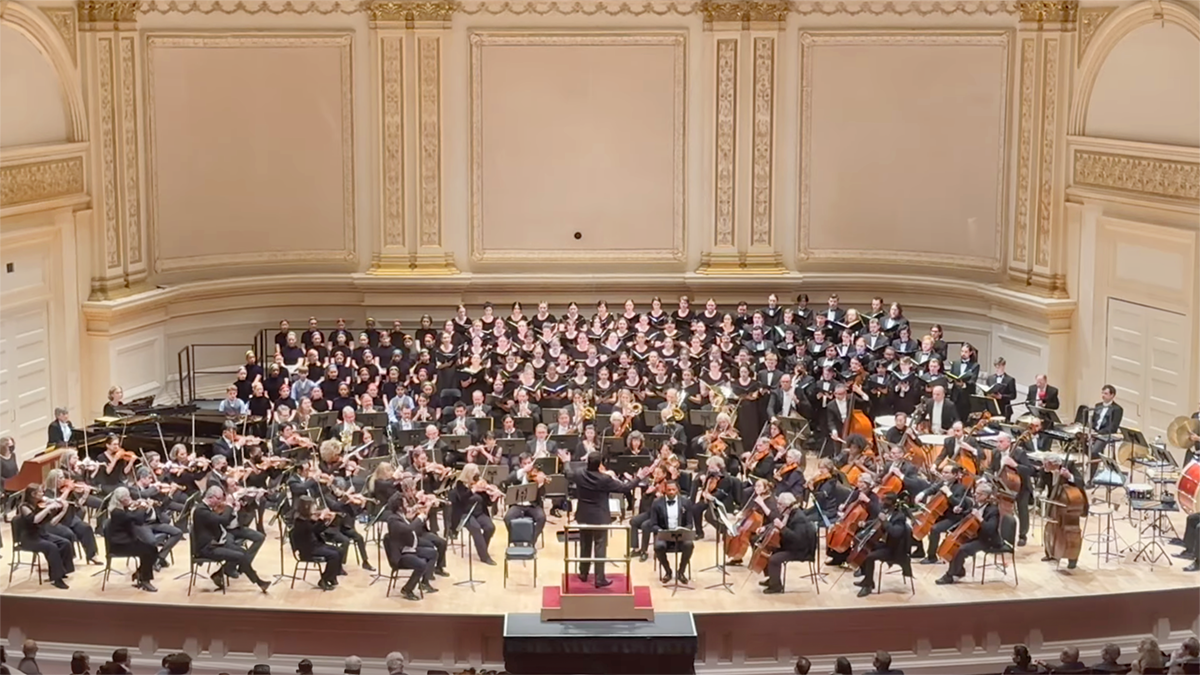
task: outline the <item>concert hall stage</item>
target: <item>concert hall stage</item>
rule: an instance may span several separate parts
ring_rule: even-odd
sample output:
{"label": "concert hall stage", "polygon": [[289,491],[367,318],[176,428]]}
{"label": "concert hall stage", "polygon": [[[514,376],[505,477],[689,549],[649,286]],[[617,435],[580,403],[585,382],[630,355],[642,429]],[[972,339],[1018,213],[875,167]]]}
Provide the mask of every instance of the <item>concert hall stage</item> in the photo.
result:
{"label": "concert hall stage", "polygon": [[[1195,629],[1200,618],[1200,575],[1181,572],[1184,561],[1162,559],[1155,565],[1129,559],[1102,563],[1086,547],[1076,571],[1042,562],[1037,532],[1017,556],[1018,585],[1010,575],[989,569],[986,583],[933,584],[946,565],[915,565],[916,595],[898,574],[885,574],[881,593],[858,599],[851,574],[832,569],[819,594],[801,575],[808,571],[804,563],[790,565],[786,594],[765,596],[744,568],[729,567],[733,593],[704,588],[722,581],[719,571],[697,572],[691,581],[696,590],[672,591],[656,582],[652,562],[632,564],[636,583],[650,585],[655,613],[692,612],[699,635],[699,660],[722,663],[741,653],[746,659],[773,658],[784,648],[794,654],[836,654],[880,648],[904,654],[926,640],[930,649],[956,649],[967,634],[980,646],[993,631],[1004,644],[1027,641],[1036,629],[1044,642],[1152,633],[1167,621],[1171,630]],[[452,550],[448,566],[452,576],[435,581],[440,592],[415,603],[384,595],[386,580],[376,582],[351,559],[350,572],[334,592],[322,592],[300,581],[293,590],[285,579],[264,595],[243,579],[234,580],[224,595],[202,576],[189,598],[186,579],[173,578],[186,571],[186,542],[180,545],[176,564],[157,575],[158,594],[133,590],[126,579],[114,574],[102,593],[96,567],[82,567],[70,578],[70,591],[40,585],[23,570],[0,589],[0,630],[7,636],[13,628],[45,641],[135,645],[149,634],[164,648],[181,648],[189,638],[203,650],[218,639],[229,652],[253,652],[257,643],[269,641],[274,653],[317,655],[373,654],[401,648],[417,661],[502,662],[504,614],[539,612],[543,585],[558,583],[562,569],[562,545],[548,532],[540,552],[538,588],[533,587],[532,565],[512,564],[507,588],[503,587],[502,566],[473,565],[475,578],[487,582],[472,589],[452,583],[467,578],[467,562]],[[255,566],[265,576],[281,571],[277,534],[270,533]],[[714,563],[715,549],[711,536],[698,543],[692,566],[698,571]],[[6,580],[12,549],[5,547],[0,581]],[[503,527],[492,546],[495,557],[502,557]],[[1117,527],[1129,540],[1134,534],[1124,521]],[[291,572],[292,556],[286,551],[287,572]]]}

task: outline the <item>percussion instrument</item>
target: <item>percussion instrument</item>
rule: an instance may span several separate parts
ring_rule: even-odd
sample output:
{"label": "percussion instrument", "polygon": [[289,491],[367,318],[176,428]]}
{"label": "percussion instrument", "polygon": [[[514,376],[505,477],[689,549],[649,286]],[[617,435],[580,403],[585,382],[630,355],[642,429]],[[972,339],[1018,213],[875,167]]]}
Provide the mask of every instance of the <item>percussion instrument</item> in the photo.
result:
{"label": "percussion instrument", "polygon": [[1166,436],[1167,440],[1174,446],[1185,449],[1194,445],[1190,438],[1190,434],[1200,434],[1200,420],[1181,416],[1174,419],[1168,426]]}
{"label": "percussion instrument", "polygon": [[949,436],[942,434],[921,434],[919,437],[921,443],[928,447],[941,447]]}
{"label": "percussion instrument", "polygon": [[879,415],[874,418],[875,427],[880,428],[887,429],[895,426],[895,415]]}
{"label": "percussion instrument", "polygon": [[1200,486],[1200,461],[1194,460],[1185,466],[1177,484],[1178,501],[1182,510],[1187,514],[1197,513],[1197,493]]}
{"label": "percussion instrument", "polygon": [[1153,485],[1142,483],[1129,483],[1125,488],[1129,500],[1148,500],[1153,499],[1153,494],[1154,490]]}

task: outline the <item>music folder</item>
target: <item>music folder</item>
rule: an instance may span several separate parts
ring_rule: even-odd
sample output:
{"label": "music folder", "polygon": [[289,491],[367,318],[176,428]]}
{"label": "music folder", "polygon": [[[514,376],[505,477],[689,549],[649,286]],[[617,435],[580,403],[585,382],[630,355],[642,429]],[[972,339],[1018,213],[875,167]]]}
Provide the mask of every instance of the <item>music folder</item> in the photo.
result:
{"label": "music folder", "polygon": [[372,413],[360,413],[356,415],[356,420],[360,426],[376,429],[386,428],[389,421],[386,412],[374,412]]}
{"label": "music folder", "polygon": [[539,470],[547,475],[557,474],[560,473],[560,463],[558,457],[554,456],[537,458],[533,460],[533,465]]}
{"label": "music folder", "polygon": [[531,436],[536,425],[533,417],[513,417],[515,428],[523,432],[527,436]]}
{"label": "music folder", "polygon": [[502,456],[507,457],[514,457],[525,451],[526,445],[525,439],[515,438],[509,439],[496,439],[496,445],[500,450]]}
{"label": "music folder", "polygon": [[480,467],[481,473],[481,477],[487,482],[493,485],[498,485],[506,480],[509,474],[509,470],[507,466],[502,464],[488,464]]}
{"label": "music folder", "polygon": [[720,411],[711,410],[691,409],[688,413],[690,422],[694,425],[702,427],[706,429],[711,428],[716,425],[716,419]]}
{"label": "music folder", "polygon": [[537,486],[535,482],[526,484],[510,486],[506,492],[506,504],[523,504],[537,501]]}

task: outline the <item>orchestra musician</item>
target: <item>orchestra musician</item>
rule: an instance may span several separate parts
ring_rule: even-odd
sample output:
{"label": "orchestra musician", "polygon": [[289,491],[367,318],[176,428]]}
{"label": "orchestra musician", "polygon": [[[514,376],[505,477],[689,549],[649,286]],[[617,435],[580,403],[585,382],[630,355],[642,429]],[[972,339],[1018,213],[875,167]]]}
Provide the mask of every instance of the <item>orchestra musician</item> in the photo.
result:
{"label": "orchestra musician", "polygon": [[1030,522],[1029,510],[1033,495],[1032,480],[1037,471],[1037,466],[1028,456],[1025,444],[1016,444],[1009,434],[1002,432],[996,439],[996,451],[993,455],[990,471],[997,476],[1007,470],[1015,471],[1019,479],[1019,487],[1015,495],[1007,495],[999,498],[1014,500],[1019,525],[1017,546],[1026,546]]}
{"label": "orchestra musician", "polygon": [[479,436],[477,422],[472,418],[467,416],[467,406],[461,401],[454,405],[454,418],[448,422],[443,427],[442,432],[448,435],[461,436],[468,436],[473,443]]}
{"label": "orchestra musician", "polygon": [[[686,497],[681,496],[678,483],[673,481],[666,481],[663,495],[654,500],[650,508],[650,516],[648,520],[652,533],[692,528],[691,520],[694,509]],[[656,559],[659,565],[661,582],[665,584],[669,583],[673,576],[667,553],[677,547],[680,553],[679,566],[673,575],[679,583],[687,584],[689,565],[694,549],[694,541],[684,541],[676,543],[656,540],[654,546]]]}
{"label": "orchestra musician", "polygon": [[457,482],[449,493],[451,526],[465,526],[474,541],[475,551],[482,563],[489,565],[496,565],[489,552],[490,541],[496,531],[491,512],[492,508],[503,496],[497,487],[489,484],[483,479],[478,465],[468,463],[462,468]]}
{"label": "orchestra musician", "polygon": [[71,540],[53,534],[47,530],[47,526],[52,524],[65,513],[65,504],[57,499],[46,499],[41,485],[31,484],[25,488],[13,522],[14,536],[23,549],[41,554],[46,561],[50,582],[53,587],[65,590],[69,588],[65,581],[65,576],[74,572],[74,550]]}
{"label": "orchestra musician", "polygon": [[958,411],[953,403],[946,400],[946,389],[940,385],[933,387],[929,398],[923,401],[925,408],[926,414],[923,420],[917,422],[926,422],[929,426],[929,433],[936,434],[946,434],[953,424],[961,419]]}
{"label": "orchestra musician", "polygon": [[668,476],[669,465],[657,461],[652,465],[650,475],[645,483],[641,485],[641,495],[638,504],[638,513],[630,519],[630,540],[633,553],[637,555],[642,563],[648,559],[648,549],[651,535],[650,510],[655,500],[664,494]]}
{"label": "orchestra musician", "polygon": [[999,548],[1003,543],[1001,528],[1001,514],[995,500],[991,485],[987,483],[978,483],[975,492],[975,500],[979,506],[973,510],[973,515],[981,520],[977,537],[963,544],[950,562],[949,567],[945,574],[934,582],[939,585],[955,584],[959,578],[965,577],[965,561],[983,550]]}
{"label": "orchestra musician", "polygon": [[795,495],[798,501],[802,503],[806,500],[807,493],[806,482],[804,475],[804,452],[796,448],[786,451],[786,461],[776,469],[771,478],[774,482],[773,494],[777,497],[785,493],[789,493]]}
{"label": "orchestra musician", "polygon": [[549,439],[549,431],[547,426],[542,423],[538,423],[534,430],[534,438],[529,440],[527,444],[527,451],[533,459],[539,459],[543,457],[554,456],[558,451],[558,447],[556,442]]}
{"label": "orchestra musician", "polygon": [[946,463],[940,466],[940,480],[916,495],[914,501],[919,506],[927,505],[938,492],[943,493],[948,501],[948,507],[937,519],[928,537],[928,545],[918,541],[913,556],[921,558],[920,564],[938,564],[937,552],[942,536],[956,526],[966,514],[972,510],[973,503],[967,490],[961,482],[962,468],[956,464]]}
{"label": "orchestra musician", "polygon": [[671,447],[673,451],[682,451],[682,449],[687,447],[687,438],[684,428],[681,424],[677,423],[674,416],[678,410],[682,414],[682,409],[677,407],[673,408],[665,407],[659,411],[661,422],[653,427],[652,433],[657,434],[664,434],[668,436],[667,442]]}
{"label": "orchestra musician", "polygon": [[[859,477],[855,488],[847,499],[838,508],[835,521],[840,521],[856,502],[863,504],[866,511],[866,517],[863,524],[869,523],[879,516],[881,505],[880,498],[873,489],[876,483],[871,473],[865,472]],[[845,563],[851,549],[841,552],[830,549],[827,552],[830,557],[826,562],[826,566],[839,566]]]}
{"label": "orchestra musician", "polygon": [[841,504],[845,502],[851,491],[841,481],[839,472],[833,459],[823,458],[818,461],[817,471],[809,481],[806,486],[807,491],[813,495],[813,505],[806,510],[806,515],[814,522],[829,524],[836,519],[838,510]]}
{"label": "orchestra musician", "polygon": [[943,443],[942,451],[934,461],[935,468],[949,462],[957,462],[961,465],[960,458],[964,453],[971,458],[971,462],[978,462],[979,450],[967,442],[963,422],[955,420],[947,429],[947,436]]}
{"label": "orchestra musician", "polygon": [[853,582],[860,587],[857,597],[866,597],[875,589],[874,571],[876,562],[886,562],[900,567],[903,575],[910,579],[913,575],[910,558],[911,528],[899,494],[889,493],[882,499],[882,508],[878,517],[884,530],[883,539],[872,545],[872,550],[867,555],[860,568],[862,575],[859,581]]}
{"label": "orchestra musician", "polygon": [[850,399],[847,385],[839,383],[834,388],[833,400],[825,406],[825,414],[828,433],[828,442],[822,452],[822,456],[831,456],[846,443],[841,434],[851,414],[855,408],[855,402]]}
{"label": "orchestra musician", "polygon": [[148,501],[134,500],[128,488],[122,486],[115,489],[109,500],[109,521],[107,527],[107,542],[112,547],[108,554],[120,556],[126,555],[138,558],[139,562],[137,569],[133,576],[134,587],[147,592],[157,592],[152,582],[159,554],[154,534],[148,524],[154,513],[151,505]]}
{"label": "orchestra musician", "polygon": [[54,412],[55,420],[49,424],[47,446],[64,446],[71,443],[73,434],[75,430],[70,421],[68,408],[63,407],[55,407]]}
{"label": "orchestra musician", "polygon": [[504,518],[505,526],[511,534],[511,522],[518,518],[530,518],[534,523],[533,538],[535,542],[540,538],[546,523],[546,516],[543,505],[548,478],[545,473],[535,467],[532,456],[528,453],[521,453],[518,459],[518,468],[514,476],[513,485],[537,484],[535,500],[527,502],[510,504]]}
{"label": "orchestra musician", "polygon": [[[1067,461],[1062,455],[1052,454],[1043,461],[1045,470],[1051,479],[1072,485],[1080,490],[1085,490],[1085,484],[1082,474],[1073,461]],[[1089,499],[1084,498],[1081,519],[1086,518],[1090,509]],[[1042,562],[1057,562],[1057,559],[1048,553],[1042,557]],[[1077,559],[1068,559],[1068,569],[1075,569],[1077,565]]]}
{"label": "orchestra musician", "polygon": [[772,553],[765,571],[766,579],[760,583],[764,594],[778,594],[783,593],[782,571],[784,563],[790,561],[812,561],[818,550],[817,527],[805,514],[793,494],[785,493],[776,498],[779,514],[771,523],[780,533],[780,548]]}
{"label": "orchestra musician", "polygon": [[292,548],[302,560],[311,560],[323,563],[318,588],[324,591],[330,591],[338,585],[338,577],[341,573],[343,558],[342,553],[324,540],[323,535],[335,516],[334,512],[327,510],[318,510],[316,500],[308,496],[302,496],[295,503],[295,516],[289,538]]}
{"label": "orchestra musician", "polygon": [[95,532],[90,524],[80,517],[80,512],[85,505],[85,499],[96,489],[86,483],[68,480],[61,469],[53,469],[48,474],[44,484],[44,492],[62,503],[63,507],[52,521],[43,525],[44,530],[57,536],[82,545],[87,563],[95,565],[103,564],[97,559],[98,550]]}
{"label": "orchestra musician", "polygon": [[1089,449],[1091,458],[1089,476],[1094,476],[1101,458],[1110,442],[1101,436],[1110,436],[1119,432],[1123,416],[1123,408],[1115,402],[1116,390],[1112,384],[1105,384],[1101,390],[1101,400],[1094,408],[1091,415],[1090,428],[1094,435]]}
{"label": "orchestra musician", "polygon": [[123,397],[123,390],[120,386],[114,385],[108,389],[107,401],[104,405],[102,415],[106,417],[123,417],[132,415],[133,411],[128,408],[124,402]]}
{"label": "orchestra musician", "polygon": [[421,599],[413,592],[420,586],[423,592],[436,592],[431,583],[433,578],[437,553],[432,547],[422,545],[419,536],[419,526],[425,516],[419,508],[406,509],[404,497],[400,492],[392,495],[384,509],[384,519],[387,525],[387,533],[384,544],[389,566],[393,569],[408,569],[414,571],[401,590],[401,595],[405,600],[416,601]]}
{"label": "orchestra musician", "polygon": [[137,459],[133,452],[122,449],[120,438],[111,434],[107,439],[104,453],[99,456],[100,466],[96,476],[102,493],[106,495],[110,493],[128,480],[129,475],[132,474]]}
{"label": "orchestra musician", "polygon": [[168,558],[173,548],[183,539],[183,531],[171,523],[172,506],[177,506],[182,511],[182,506],[169,501],[174,492],[183,488],[174,483],[163,483],[157,482],[153,472],[145,467],[138,467],[136,482],[129,490],[133,499],[147,503],[147,525],[152,535],[159,553],[153,567],[156,571],[166,567]]}
{"label": "orchestra musician", "polygon": [[707,522],[720,530],[723,526],[716,517],[715,504],[719,501],[727,513],[735,512],[742,500],[742,483],[726,470],[726,464],[724,458],[718,455],[710,455],[705,462],[706,472],[694,482],[692,488],[695,496],[691,499],[694,511],[692,520],[696,529],[697,539],[705,538],[704,522]]}
{"label": "orchestra musician", "polygon": [[1043,408],[1050,410],[1056,410],[1060,407],[1058,388],[1048,385],[1048,380],[1046,374],[1038,374],[1035,378],[1035,383],[1029,386],[1026,399],[1026,403],[1031,407]]}
{"label": "orchestra musician", "polygon": [[994,372],[985,378],[985,386],[990,396],[996,399],[1002,416],[1006,419],[1010,419],[1012,414],[1012,404],[1017,395],[1016,379],[1006,373],[1006,360],[1002,357],[997,357],[994,361]]}
{"label": "orchestra musician", "polygon": [[227,578],[234,578],[243,574],[264,593],[268,593],[271,583],[260,578],[251,563],[258,549],[248,550],[242,547],[232,535],[236,531],[245,529],[238,524],[236,516],[236,503],[231,507],[227,501],[225,490],[220,486],[214,485],[207,488],[203,499],[193,511],[193,535],[196,540],[193,545],[200,556],[224,561],[224,566],[210,577],[219,590],[224,588]]}
{"label": "orchestra musician", "polygon": [[[4,484],[19,474],[19,467],[15,455],[15,442],[11,437],[3,436],[0,440],[0,495],[7,495]],[[73,457],[78,461],[78,454],[68,453],[62,459]],[[0,548],[3,547],[2,527],[0,529]]]}

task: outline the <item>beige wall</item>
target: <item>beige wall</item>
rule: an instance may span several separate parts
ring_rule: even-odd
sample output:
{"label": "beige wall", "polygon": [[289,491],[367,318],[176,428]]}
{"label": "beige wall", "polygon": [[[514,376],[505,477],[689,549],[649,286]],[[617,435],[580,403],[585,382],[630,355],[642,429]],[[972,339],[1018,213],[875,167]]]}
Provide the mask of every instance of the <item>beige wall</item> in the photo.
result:
{"label": "beige wall", "polygon": [[0,147],[6,147],[69,141],[69,135],[63,93],[52,65],[29,39],[10,26],[0,24],[0,121]]}

